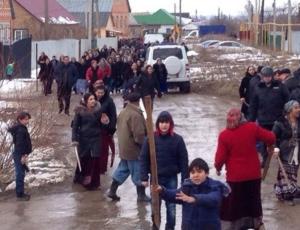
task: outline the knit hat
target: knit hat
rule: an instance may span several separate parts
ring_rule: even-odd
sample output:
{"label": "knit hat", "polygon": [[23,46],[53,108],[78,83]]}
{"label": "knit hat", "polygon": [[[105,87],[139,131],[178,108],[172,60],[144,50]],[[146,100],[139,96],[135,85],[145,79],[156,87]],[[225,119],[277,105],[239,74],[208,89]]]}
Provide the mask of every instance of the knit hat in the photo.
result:
{"label": "knit hat", "polygon": [[125,100],[128,100],[130,102],[138,102],[140,100],[141,96],[141,94],[137,92],[132,92],[128,94],[127,94],[125,98]]}
{"label": "knit hat", "polygon": [[267,66],[265,67],[263,67],[261,71],[261,75],[264,76],[273,76],[274,74],[273,69],[271,67]]}
{"label": "knit hat", "polygon": [[287,112],[287,114],[291,112],[291,111],[295,106],[299,106],[299,105],[298,101],[295,100],[292,100],[288,101],[284,106],[284,110],[286,114]]}

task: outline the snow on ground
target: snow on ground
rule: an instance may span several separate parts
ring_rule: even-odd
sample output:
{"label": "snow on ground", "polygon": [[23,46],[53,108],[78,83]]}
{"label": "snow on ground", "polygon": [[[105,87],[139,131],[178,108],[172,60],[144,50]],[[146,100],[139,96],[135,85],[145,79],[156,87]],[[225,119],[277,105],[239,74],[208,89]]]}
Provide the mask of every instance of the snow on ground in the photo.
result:
{"label": "snow on ground", "polygon": [[259,54],[241,53],[233,53],[231,54],[223,54],[218,57],[218,60],[232,60],[240,62],[251,61],[269,61],[270,57],[270,55],[263,54]]}
{"label": "snow on ground", "polygon": [[[14,79],[10,81],[8,80],[1,80],[0,83],[0,95],[7,96],[11,96],[9,95],[3,95],[11,92],[18,93],[25,93],[26,90],[35,86],[37,79],[36,81],[37,72],[36,70],[32,70],[31,74],[31,78],[27,79]],[[1,105],[0,103],[0,108],[1,108],[3,104]],[[31,91],[27,92],[30,93],[30,92]]]}
{"label": "snow on ground", "polygon": [[[28,162],[28,166],[31,171],[26,175],[25,179],[25,183],[29,188],[38,187],[48,184],[54,184],[62,182],[68,177],[72,175],[72,173],[65,164],[61,161],[54,159],[55,157],[54,148],[36,148],[29,156]],[[7,185],[6,191],[15,189],[15,182],[12,182],[8,187]]]}

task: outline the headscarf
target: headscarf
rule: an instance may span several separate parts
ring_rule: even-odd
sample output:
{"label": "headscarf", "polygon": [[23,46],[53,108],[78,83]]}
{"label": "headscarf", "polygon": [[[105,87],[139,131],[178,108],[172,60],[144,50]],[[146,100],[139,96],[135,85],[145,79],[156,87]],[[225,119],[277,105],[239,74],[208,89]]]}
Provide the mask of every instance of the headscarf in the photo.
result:
{"label": "headscarf", "polygon": [[232,110],[231,108],[227,114],[227,120],[226,118],[227,123],[226,128],[229,129],[234,129],[238,127],[243,123],[245,122],[245,120],[240,110],[236,108],[233,108]]}
{"label": "headscarf", "polygon": [[287,102],[284,106],[284,111],[286,114],[290,113],[292,109],[296,106],[300,106],[299,105],[298,101],[294,100],[291,100]]}

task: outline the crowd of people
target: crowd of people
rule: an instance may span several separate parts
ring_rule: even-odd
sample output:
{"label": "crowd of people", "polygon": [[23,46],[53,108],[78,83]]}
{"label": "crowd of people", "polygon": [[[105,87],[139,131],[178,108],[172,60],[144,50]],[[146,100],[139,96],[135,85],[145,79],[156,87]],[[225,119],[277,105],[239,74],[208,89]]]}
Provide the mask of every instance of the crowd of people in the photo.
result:
{"label": "crowd of people", "polygon": [[[300,189],[297,184],[297,175],[299,166],[300,106],[300,71],[295,71],[292,75],[290,69],[273,70],[270,66],[260,67],[249,66],[239,88],[241,108],[230,110],[227,115],[225,129],[220,132],[216,149],[214,166],[219,176],[224,166],[226,171],[226,184],[209,177],[209,168],[204,159],[196,158],[189,163],[188,152],[183,137],[175,132],[172,114],[167,111],[161,111],[156,120],[154,136],[158,178],[158,185],[151,188],[152,193],[160,193],[160,202],[165,199],[166,211],[165,230],[176,229],[176,204],[182,204],[182,230],[218,230],[263,229],[263,213],[261,195],[261,169],[267,170],[270,156],[275,155],[283,167],[279,167],[277,178],[274,187],[275,194],[279,201],[285,201],[294,206],[294,198],[300,198]],[[166,81],[167,71],[160,58],[153,67],[149,65],[144,66],[145,51],[143,47],[133,47],[124,44],[118,51],[105,47],[99,50],[91,50],[85,53],[79,62],[63,55],[58,62],[54,56],[51,61],[43,52],[38,61],[41,67],[39,78],[43,83],[43,93],[47,95],[52,93],[52,81],[56,79],[59,111],[69,115],[70,99],[73,89],[77,93],[82,94],[82,98],[76,107],[72,123],[72,144],[78,153],[78,160],[73,182],[81,185],[88,190],[97,190],[101,185],[100,175],[107,171],[110,148],[112,153],[110,167],[114,164],[115,151],[114,134],[118,140],[119,163],[113,173],[107,197],[114,201],[118,201],[122,198],[116,194],[118,189],[130,175],[137,190],[137,202],[151,202],[151,197],[146,196],[145,189],[150,185],[151,173],[150,147],[147,136],[146,124],[139,103],[145,96],[150,96],[153,102],[155,95],[159,97],[167,91]],[[9,129],[13,136],[15,146],[14,157],[16,168],[16,193],[19,200],[29,200],[29,195],[24,192],[25,161],[31,150],[31,141],[26,127],[30,118],[29,113],[22,113],[18,116],[16,125]],[[111,94],[121,92],[124,99],[124,105],[118,116]],[[178,173],[181,173],[181,183],[178,187]],[[153,221],[153,230],[159,228]],[[277,147],[280,151],[274,151]]]}

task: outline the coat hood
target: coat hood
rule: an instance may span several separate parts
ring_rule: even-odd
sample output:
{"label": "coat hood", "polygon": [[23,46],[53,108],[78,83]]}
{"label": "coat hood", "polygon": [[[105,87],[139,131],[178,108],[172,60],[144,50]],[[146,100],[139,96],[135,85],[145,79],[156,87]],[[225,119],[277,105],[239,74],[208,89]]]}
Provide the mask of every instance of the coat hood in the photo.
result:
{"label": "coat hood", "polygon": [[170,122],[170,124],[169,135],[173,135],[174,133],[174,122],[171,114],[167,111],[162,111],[159,115],[156,121],[156,133],[157,135],[161,135],[162,134],[160,129],[159,128],[159,123],[162,122]]}
{"label": "coat hood", "polygon": [[7,131],[13,135],[15,135],[18,129],[21,128],[25,128],[26,130],[26,126],[25,126],[22,124],[18,122],[17,122],[14,124],[10,127],[9,127]]}
{"label": "coat hood", "polygon": [[[75,114],[83,112],[88,112],[88,110],[86,106],[82,100],[81,100],[79,104],[74,110]],[[96,100],[96,104],[93,110],[94,111],[100,110],[101,106],[99,102],[97,101]]]}

